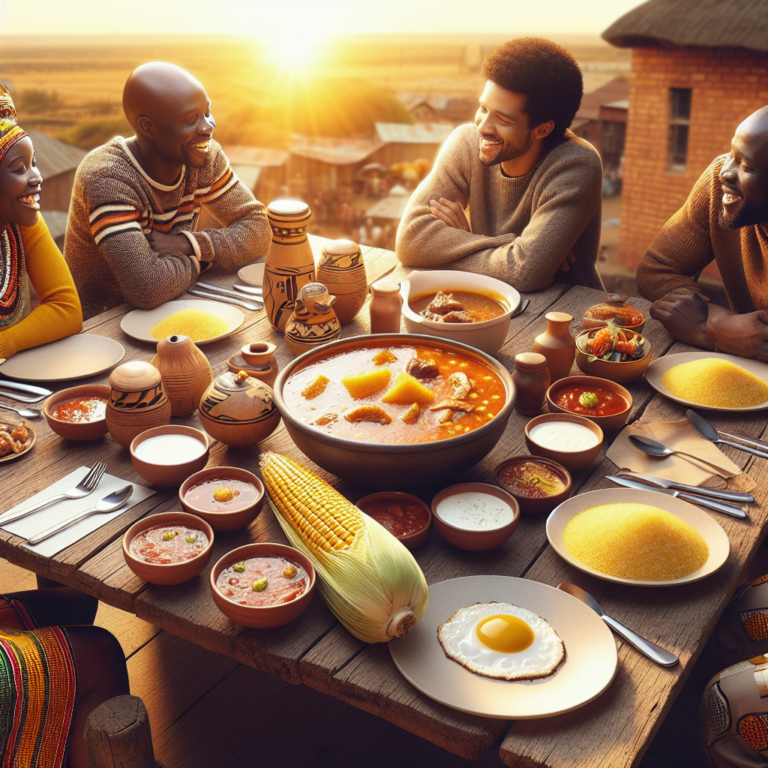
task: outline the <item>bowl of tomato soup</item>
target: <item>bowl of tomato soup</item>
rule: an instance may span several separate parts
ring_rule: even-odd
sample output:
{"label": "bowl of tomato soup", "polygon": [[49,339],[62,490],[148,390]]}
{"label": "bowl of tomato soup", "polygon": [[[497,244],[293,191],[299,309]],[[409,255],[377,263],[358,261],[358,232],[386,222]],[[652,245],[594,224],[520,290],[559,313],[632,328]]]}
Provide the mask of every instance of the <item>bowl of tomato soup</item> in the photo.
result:
{"label": "bowl of tomato soup", "polygon": [[126,563],[137,576],[147,582],[159,585],[171,585],[183,583],[197,576],[207,565],[211,557],[214,533],[211,527],[205,520],[185,512],[176,511],[160,513],[143,518],[132,525],[123,537],[123,551]]}
{"label": "bowl of tomato soup", "polygon": [[249,471],[236,467],[223,466],[207,468],[193,474],[182,483],[179,490],[179,497],[184,510],[196,515],[207,521],[215,532],[228,532],[246,528],[262,511],[264,496],[264,487],[260,479]]}
{"label": "bowl of tomato soup", "polygon": [[324,469],[351,482],[380,490],[395,490],[434,485],[447,476],[457,476],[468,470],[492,450],[504,431],[515,400],[515,388],[509,373],[500,362],[472,347],[444,339],[408,334],[379,334],[341,339],[305,353],[284,367],[275,382],[274,397],[290,436],[303,453]]}
{"label": "bowl of tomato soup", "polygon": [[545,395],[550,413],[569,413],[589,419],[606,431],[618,430],[626,424],[631,410],[633,401],[632,396],[626,388],[615,382],[594,376],[569,376],[552,384]]}
{"label": "bowl of tomato soup", "polygon": [[357,501],[356,506],[379,523],[409,549],[415,549],[427,539],[432,523],[432,515],[430,507],[416,496],[402,492],[386,491],[367,495]]}
{"label": "bowl of tomato soup", "polygon": [[106,408],[111,393],[110,386],[89,384],[65,389],[50,396],[44,405],[43,412],[50,428],[59,435],[71,441],[87,441],[99,439],[107,433]]}
{"label": "bowl of tomato soup", "polygon": [[315,590],[316,578],[315,570],[307,557],[291,547],[275,543],[262,542],[245,545],[226,554],[212,567],[210,574],[210,584],[213,600],[222,613],[236,623],[249,627],[264,628],[281,626],[295,619],[309,606]]}

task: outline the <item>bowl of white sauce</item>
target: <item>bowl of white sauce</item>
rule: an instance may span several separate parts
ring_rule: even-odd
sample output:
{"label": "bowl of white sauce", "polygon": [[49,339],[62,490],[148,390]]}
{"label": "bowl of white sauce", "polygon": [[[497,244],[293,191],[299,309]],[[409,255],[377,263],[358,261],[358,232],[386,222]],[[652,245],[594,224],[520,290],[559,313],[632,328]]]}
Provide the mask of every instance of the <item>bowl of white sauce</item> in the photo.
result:
{"label": "bowl of white sauce", "polygon": [[556,461],[570,472],[575,472],[591,464],[599,456],[603,441],[603,430],[590,419],[575,415],[563,413],[551,413],[538,416],[527,423],[525,430],[525,438],[528,449],[531,454]]}
{"label": "bowl of white sauce", "polygon": [[468,550],[486,550],[496,548],[509,539],[519,524],[520,510],[517,500],[510,494],[499,486],[473,482],[448,487],[436,495],[432,502],[433,523],[445,540],[457,547]]}
{"label": "bowl of white sauce", "polygon": [[209,439],[203,431],[190,427],[174,425],[163,425],[146,430],[134,438],[130,446],[132,463],[139,475],[151,485],[164,486],[179,486],[188,477],[206,466],[209,450]]}

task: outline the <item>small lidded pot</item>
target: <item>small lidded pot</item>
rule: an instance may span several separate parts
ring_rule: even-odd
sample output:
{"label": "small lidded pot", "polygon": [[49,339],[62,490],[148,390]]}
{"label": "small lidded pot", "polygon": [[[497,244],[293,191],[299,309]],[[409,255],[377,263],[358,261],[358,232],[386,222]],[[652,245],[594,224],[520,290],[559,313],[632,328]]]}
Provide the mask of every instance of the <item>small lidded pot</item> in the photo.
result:
{"label": "small lidded pot", "polygon": [[199,415],[203,427],[208,434],[215,439],[230,446],[240,447],[253,446],[274,432],[280,421],[280,414],[274,402],[272,388],[241,371],[236,374],[228,372],[217,377],[208,388],[202,397],[199,408]]}
{"label": "small lidded pot", "polygon": [[546,393],[551,383],[550,376],[547,366],[547,360],[542,354],[531,352],[517,354],[514,359],[515,370],[512,377],[517,391],[515,406],[516,411],[521,415],[530,416],[541,414],[544,406]]}
{"label": "small lidded pot", "polygon": [[390,333],[400,333],[400,323],[403,301],[400,291],[400,285],[394,281],[380,280],[371,285],[370,289],[372,296],[370,304],[370,330],[371,334]]}
{"label": "small lidded pot", "polygon": [[236,375],[240,370],[244,370],[248,375],[265,383],[272,388],[278,374],[278,366],[274,354],[277,347],[269,342],[254,342],[244,345],[239,352],[230,357],[227,362],[227,369]]}

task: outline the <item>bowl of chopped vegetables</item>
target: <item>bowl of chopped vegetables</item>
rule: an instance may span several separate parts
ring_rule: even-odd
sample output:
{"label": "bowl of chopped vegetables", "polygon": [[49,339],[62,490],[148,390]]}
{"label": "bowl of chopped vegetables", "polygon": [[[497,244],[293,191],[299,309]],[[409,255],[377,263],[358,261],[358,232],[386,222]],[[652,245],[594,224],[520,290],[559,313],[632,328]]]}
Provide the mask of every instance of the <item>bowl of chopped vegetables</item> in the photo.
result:
{"label": "bowl of chopped vegetables", "polygon": [[631,383],[643,376],[652,361],[651,343],[637,332],[613,325],[603,327],[585,330],[577,336],[575,361],[579,369],[585,374],[602,378],[621,384]]}

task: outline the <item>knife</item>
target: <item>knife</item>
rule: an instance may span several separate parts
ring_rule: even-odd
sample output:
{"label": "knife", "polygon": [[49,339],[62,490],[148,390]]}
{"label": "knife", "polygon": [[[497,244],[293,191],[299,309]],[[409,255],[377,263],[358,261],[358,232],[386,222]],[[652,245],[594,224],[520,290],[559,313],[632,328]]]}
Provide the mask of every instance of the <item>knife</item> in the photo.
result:
{"label": "knife", "polygon": [[[245,300],[246,297],[235,291],[198,281],[192,288],[197,289],[202,289],[208,291],[210,291],[235,298],[239,300]],[[262,301],[261,296],[255,299],[255,301]]]}
{"label": "knife", "polygon": [[722,500],[746,503],[754,503],[755,499],[753,495],[745,493],[723,490],[711,489],[688,485],[665,479],[625,470],[620,470],[619,476],[642,480],[654,486],[662,488],[686,491],[699,495]]}
{"label": "knife", "polygon": [[246,294],[259,297],[259,298],[263,296],[263,288],[261,287],[240,285],[241,284],[235,284],[234,287],[235,290]]}
{"label": "knife", "polygon": [[761,448],[768,451],[768,442],[763,441],[758,439],[738,434],[721,431],[717,433],[722,437],[734,439],[757,448]]}
{"label": "knife", "polygon": [[721,439],[718,432],[712,424],[703,417],[691,409],[687,409],[686,414],[690,423],[697,432],[701,436],[714,444],[720,444],[729,446],[758,457],[768,459],[768,453],[743,445],[726,440]]}
{"label": "knife", "polygon": [[233,298],[226,295],[200,290],[193,287],[188,290],[189,295],[217,301],[242,307],[249,310],[259,310],[264,308],[263,303],[256,303]]}
{"label": "knife", "polygon": [[[0,395],[2,395],[22,402],[31,403],[36,403],[48,397],[54,393],[51,390],[36,386],[24,384],[17,382],[4,379],[0,379]],[[15,394],[15,392],[28,393],[34,397],[26,397],[22,395]],[[9,390],[7,392],[1,390]]]}
{"label": "knife", "polygon": [[707,499],[703,497],[681,492],[676,490],[660,488],[648,485],[628,478],[608,475],[606,478],[617,484],[634,489],[643,490],[647,490],[668,495],[735,517],[743,519],[747,517],[746,513],[740,508],[711,499]]}

